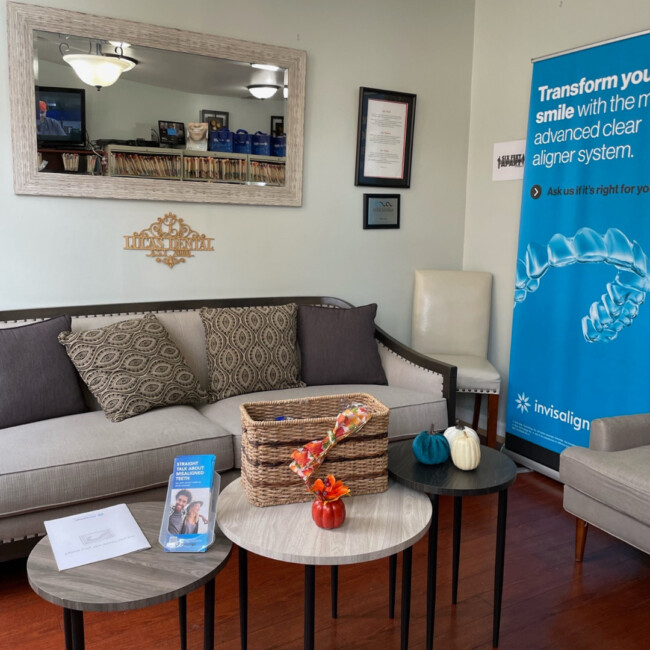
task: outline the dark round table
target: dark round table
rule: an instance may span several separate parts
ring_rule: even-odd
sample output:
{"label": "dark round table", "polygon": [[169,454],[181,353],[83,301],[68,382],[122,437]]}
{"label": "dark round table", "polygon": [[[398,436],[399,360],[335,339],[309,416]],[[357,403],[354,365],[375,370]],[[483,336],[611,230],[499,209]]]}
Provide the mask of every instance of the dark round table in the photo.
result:
{"label": "dark round table", "polygon": [[[498,646],[503,581],[507,504],[507,490],[516,479],[516,465],[507,455],[485,446],[481,446],[481,459],[478,467],[470,471],[462,471],[455,467],[450,459],[444,463],[436,465],[425,465],[416,459],[412,450],[412,439],[388,445],[388,473],[397,481],[412,489],[429,494],[433,509],[428,546],[427,594],[427,649],[433,648],[436,583],[438,522],[438,500],[440,495],[454,497],[452,596],[452,602],[456,605],[457,599],[462,510],[462,497],[498,493],[498,509],[495,566],[493,628],[493,647]],[[395,571],[394,561],[391,565],[391,573]],[[390,584],[395,584],[392,576]]]}

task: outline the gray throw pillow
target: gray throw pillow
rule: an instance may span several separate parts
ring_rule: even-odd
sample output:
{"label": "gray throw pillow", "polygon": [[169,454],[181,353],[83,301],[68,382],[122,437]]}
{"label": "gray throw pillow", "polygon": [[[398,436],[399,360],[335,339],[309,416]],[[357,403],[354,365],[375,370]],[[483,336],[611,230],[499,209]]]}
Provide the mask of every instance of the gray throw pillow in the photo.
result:
{"label": "gray throw pillow", "polygon": [[185,360],[181,352],[159,320],[151,313],[141,318],[118,322],[99,329],[77,332],[65,332],[59,335],[59,341],[64,346],[82,378],[98,401],[108,419],[115,422],[143,413],[155,407],[183,404],[205,403],[208,397]]}
{"label": "gray throw pillow", "polygon": [[46,419],[79,413],[87,410],[76,370],[57,341],[58,333],[71,328],[70,316],[61,316],[52,319],[14,328],[0,329],[0,429]]}
{"label": "gray throw pillow", "polygon": [[296,343],[297,304],[274,306],[261,306],[230,308],[201,308],[200,315],[205,329],[211,397],[216,400],[247,393],[304,386],[299,377],[299,362]]}
{"label": "gray throw pillow", "polygon": [[352,384],[387,384],[386,376],[382,366],[374,334],[377,305],[373,304],[350,309],[300,305],[298,316],[298,338],[301,357],[301,376],[307,385]]}

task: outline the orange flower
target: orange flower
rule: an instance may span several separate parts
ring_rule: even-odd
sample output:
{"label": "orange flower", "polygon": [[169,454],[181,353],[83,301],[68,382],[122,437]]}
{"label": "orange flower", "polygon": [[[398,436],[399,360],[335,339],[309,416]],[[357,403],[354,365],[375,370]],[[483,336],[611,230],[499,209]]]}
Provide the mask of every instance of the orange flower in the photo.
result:
{"label": "orange flower", "polygon": [[328,475],[324,480],[320,479],[316,479],[311,489],[315,494],[317,498],[323,501],[335,501],[342,497],[350,493],[350,489],[340,480],[337,481],[333,475]]}

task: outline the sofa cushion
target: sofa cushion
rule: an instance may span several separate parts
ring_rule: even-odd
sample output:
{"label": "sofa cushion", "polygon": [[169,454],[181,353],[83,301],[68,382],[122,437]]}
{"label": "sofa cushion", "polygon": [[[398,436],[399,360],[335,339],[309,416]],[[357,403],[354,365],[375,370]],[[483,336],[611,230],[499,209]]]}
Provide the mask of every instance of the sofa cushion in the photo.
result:
{"label": "sofa cushion", "polygon": [[650,445],[618,451],[597,451],[577,446],[564,449],[560,456],[560,480],[586,495],[634,518],[650,526],[650,449]]}
{"label": "sofa cushion", "polygon": [[200,412],[212,421],[219,422],[233,437],[235,467],[241,467],[241,418],[240,405],[246,402],[293,399],[304,397],[352,393],[369,393],[390,408],[388,436],[390,441],[412,437],[424,429],[429,429],[432,424],[436,430],[447,428],[448,421],[446,400],[431,394],[394,386],[359,384],[330,385],[311,386],[280,391],[270,391],[236,396],[216,403],[199,407]]}
{"label": "sofa cushion", "polygon": [[296,344],[297,304],[226,308],[201,308],[200,315],[205,329],[211,396],[218,400],[241,394],[302,386],[299,375],[299,362]]}
{"label": "sofa cushion", "polygon": [[301,356],[301,376],[307,385],[342,384],[364,383],[369,384],[387,384],[386,376],[381,363],[375,337],[375,327],[374,320],[377,308],[376,303],[356,308],[342,309],[303,305],[299,306],[298,321],[298,338]]}
{"label": "sofa cushion", "polygon": [[150,411],[119,423],[111,423],[98,411],[37,422],[8,429],[3,432],[11,436],[12,444],[4,446],[0,459],[0,475],[3,479],[0,494],[0,518],[135,492],[166,484],[173,468],[173,460],[177,455],[216,454],[216,471],[226,470],[234,466],[231,435],[220,426],[204,417],[191,406],[174,406]]}
{"label": "sofa cushion", "polygon": [[60,332],[70,329],[70,316],[62,316],[52,319],[12,328],[0,329],[0,429],[46,419],[84,412],[86,408],[77,373],[57,338]]}
{"label": "sofa cushion", "polygon": [[205,402],[208,397],[184,359],[177,345],[172,341],[164,327],[154,315],[148,314],[141,318],[121,321],[102,328],[75,333],[65,332],[59,335],[59,341],[63,344],[85,383],[99,402],[108,419],[118,422],[156,407]]}

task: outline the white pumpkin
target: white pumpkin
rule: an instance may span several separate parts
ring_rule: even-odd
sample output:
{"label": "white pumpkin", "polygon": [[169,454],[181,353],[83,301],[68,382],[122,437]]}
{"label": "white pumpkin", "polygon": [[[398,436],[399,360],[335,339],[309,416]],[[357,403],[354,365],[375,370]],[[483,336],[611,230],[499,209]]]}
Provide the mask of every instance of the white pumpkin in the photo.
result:
{"label": "white pumpkin", "polygon": [[479,442],[462,430],[455,438],[451,446],[451,458],[453,463],[457,468],[467,471],[475,469],[480,464],[481,452]]}
{"label": "white pumpkin", "polygon": [[451,446],[456,437],[464,431],[469,436],[473,438],[480,444],[480,440],[478,435],[475,430],[467,426],[461,425],[459,420],[457,420],[456,425],[448,428],[444,432],[451,449]]}

